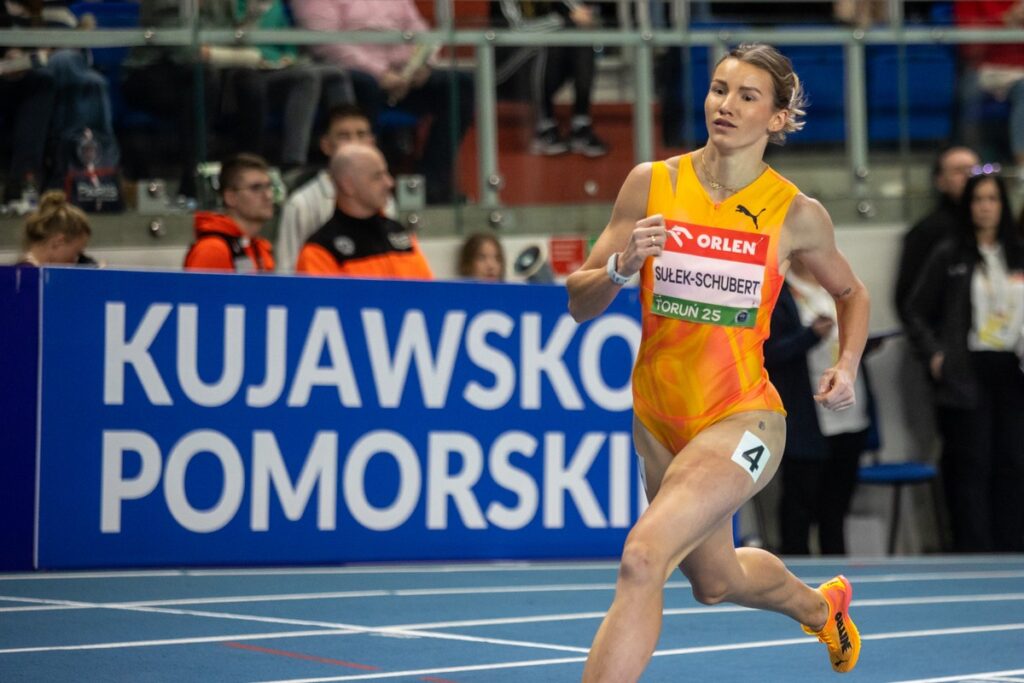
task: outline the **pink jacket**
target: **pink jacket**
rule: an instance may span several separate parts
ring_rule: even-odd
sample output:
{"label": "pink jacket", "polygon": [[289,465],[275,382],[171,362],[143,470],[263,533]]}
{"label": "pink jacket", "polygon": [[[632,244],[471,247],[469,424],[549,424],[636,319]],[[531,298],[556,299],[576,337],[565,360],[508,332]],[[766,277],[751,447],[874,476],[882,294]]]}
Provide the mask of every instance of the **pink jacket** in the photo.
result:
{"label": "pink jacket", "polygon": [[[429,30],[429,26],[418,11],[413,0],[292,0],[291,4],[296,23],[303,28],[322,31],[400,31],[419,32]],[[371,74],[378,79],[389,69],[400,70],[413,54],[413,45],[349,44],[331,44],[316,47],[315,51],[326,61]]]}

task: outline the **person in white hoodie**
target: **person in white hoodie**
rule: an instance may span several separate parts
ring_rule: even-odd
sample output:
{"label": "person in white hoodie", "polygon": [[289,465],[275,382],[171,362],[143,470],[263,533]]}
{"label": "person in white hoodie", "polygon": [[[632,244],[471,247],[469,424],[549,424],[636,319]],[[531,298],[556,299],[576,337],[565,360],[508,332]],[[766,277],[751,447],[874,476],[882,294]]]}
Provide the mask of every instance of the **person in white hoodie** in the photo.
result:
{"label": "person in white hoodie", "polygon": [[[308,237],[325,224],[333,215],[336,203],[336,189],[326,165],[312,178],[298,188],[289,196],[282,209],[275,248],[279,272],[293,273],[298,255]],[[372,145],[376,144],[370,120],[365,112],[356,105],[340,105],[330,110],[318,144],[328,161],[342,145],[353,143]],[[390,218],[396,218],[396,207],[392,197],[385,209],[385,215]]]}

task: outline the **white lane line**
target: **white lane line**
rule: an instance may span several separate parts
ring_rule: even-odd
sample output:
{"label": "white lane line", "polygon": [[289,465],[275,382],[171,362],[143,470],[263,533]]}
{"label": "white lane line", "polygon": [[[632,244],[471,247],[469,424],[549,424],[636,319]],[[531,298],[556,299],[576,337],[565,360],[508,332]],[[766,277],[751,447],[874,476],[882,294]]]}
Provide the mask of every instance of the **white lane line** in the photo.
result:
{"label": "white lane line", "polygon": [[[537,623],[604,618],[604,612],[585,612],[514,617],[390,625],[378,627],[323,621],[143,606],[128,604],[90,603],[63,601],[46,601],[59,602],[67,607],[105,609],[272,624],[319,627],[327,630],[305,632],[311,635],[376,635],[409,638],[419,637],[431,639],[450,640],[572,652],[587,652],[585,648],[527,641],[503,639],[440,632],[436,629]],[[900,605],[1015,601],[1024,600],[1024,594],[1004,594],[933,596],[918,598],[900,598],[854,601],[853,606],[860,608]],[[864,635],[863,640],[876,640],[889,638],[981,632],[989,630],[1016,630],[1015,624],[1005,628],[982,626]],[[724,605],[666,609],[662,612],[665,616],[756,611],[745,607]],[[112,649],[129,646],[122,643],[96,643],[83,646],[43,646],[0,650],[0,655],[24,652],[57,651],[69,648]],[[741,649],[755,646],[748,643],[723,645],[721,649]],[[800,637],[791,641],[765,641],[775,643],[789,644],[806,640]],[[166,644],[166,641],[137,641],[143,643]],[[691,649],[667,652],[674,654],[690,652]]]}
{"label": "white lane line", "polygon": [[[342,681],[368,680],[414,676],[425,676],[473,671],[485,671],[584,662],[584,657],[548,660],[532,660],[521,662],[507,662],[470,666],[412,670],[313,678],[293,679],[281,679],[262,683],[324,683]],[[768,641],[757,641],[656,651],[653,656],[658,657],[697,654],[735,650],[800,645],[817,645],[817,640],[806,637]],[[931,637],[964,633],[978,633],[1017,630],[1024,630],[1024,623],[954,629],[942,629],[874,634],[863,640],[879,640],[889,638]],[[933,679],[903,683],[938,683],[942,681],[957,681],[957,677],[947,679]],[[1014,672],[992,672],[996,673],[1016,673]]]}
{"label": "white lane line", "polygon": [[76,572],[45,572],[0,574],[0,581],[36,581],[78,579],[141,578],[153,578],[176,577],[183,575],[180,570],[138,570],[134,571],[114,571],[92,572],[88,571]]}
{"label": "white lane line", "polygon": [[[1001,680],[999,677],[1024,675],[1024,669],[1013,670],[967,673],[954,676],[922,679],[905,680],[893,683],[958,683],[962,681],[996,681]],[[1011,680],[1021,680],[1019,679],[1008,679]]]}
{"label": "white lane line", "polygon": [[291,679],[276,681],[269,681],[264,683],[323,683],[335,681],[363,680],[385,678],[394,678],[410,676],[427,676],[435,674],[465,673],[465,672],[501,670],[565,664],[581,663],[586,661],[586,657],[573,657],[567,658],[510,662],[429,669],[411,670],[396,672],[388,672],[376,674],[358,675],[354,677],[331,677],[296,679]]}
{"label": "white lane line", "polygon": [[[600,571],[617,569],[618,561],[610,560],[601,562],[574,562],[513,561],[443,564],[376,565],[370,564],[339,567],[272,567],[256,569],[184,569],[162,570],[81,571],[6,573],[0,576],[0,581],[32,581],[125,578],[268,576],[283,576],[369,574],[433,574],[532,571]],[[963,565],[969,566],[999,564],[1024,565],[1024,556],[1019,555],[987,555],[971,556],[969,560],[957,555],[916,557],[860,557],[826,558],[782,557],[789,567],[837,566],[855,568],[909,565],[926,566]]]}
{"label": "white lane line", "polygon": [[[393,628],[414,629],[434,629],[521,624],[596,619],[603,619],[605,611],[575,613],[554,614],[438,622],[415,623],[394,625]],[[851,605],[858,608],[914,605],[972,603],[1014,601],[1024,601],[1024,593],[1007,594],[956,595],[944,596],[933,596],[918,598],[906,598],[854,600]],[[759,610],[733,605],[719,605],[700,607],[673,608],[663,609],[663,616],[681,616],[717,613],[721,614]]]}
{"label": "white lane line", "polygon": [[[373,590],[255,595],[244,595],[198,598],[122,602],[109,604],[136,606],[157,606],[268,602],[306,600],[396,597],[466,595],[514,593],[534,593],[580,591],[605,591],[614,590],[615,583],[596,583],[594,584],[565,584],[522,586],[508,586],[418,589]],[[0,596],[0,600],[25,601],[30,599],[11,596]],[[668,588],[687,588],[690,584],[681,582],[677,584],[668,584]],[[58,604],[77,604],[72,601],[46,600],[38,600]],[[107,603],[96,603],[101,606]]]}
{"label": "white lane line", "polygon": [[173,577],[182,578],[201,577],[206,578],[248,576],[309,576],[328,575],[439,574],[505,572],[528,571],[532,572],[553,571],[615,571],[619,564],[615,561],[572,563],[566,562],[547,564],[531,562],[503,562],[474,564],[426,565],[363,565],[339,567],[313,567],[246,569],[194,569],[105,571],[25,572],[0,575],[0,581],[26,581],[64,579],[153,578]]}
{"label": "white lane line", "polygon": [[[101,609],[201,617],[217,619],[299,626],[315,626],[326,629],[319,634],[374,635],[407,638],[421,638],[467,642],[579,653],[586,653],[588,648],[506,639],[398,628],[389,626],[375,627],[333,622],[212,612],[154,607],[143,607],[124,604],[108,604],[68,603],[77,607],[89,606]],[[40,646],[36,647],[2,649],[0,654],[14,654],[27,652],[60,651],[68,646]],[[121,643],[104,644],[97,643],[86,646],[90,649],[114,649],[125,645]],[[313,635],[319,632],[308,632]]]}
{"label": "white lane line", "polygon": [[1006,593],[1004,594],[988,594],[954,595],[895,598],[853,600],[852,604],[859,607],[913,605],[946,604],[984,602],[1015,601],[1024,600],[1024,593]]}
{"label": "white lane line", "polygon": [[[157,606],[271,602],[280,601],[391,597],[406,597],[510,594],[579,591],[614,591],[615,583],[547,584],[530,585],[435,588],[385,589],[329,592],[223,596],[206,598],[190,598],[125,602],[116,604],[136,606]],[[849,578],[853,584],[937,581],[992,580],[1011,578],[1024,578],[1024,570],[1014,571],[953,572],[948,573],[934,572],[910,574],[869,575],[861,576],[850,574]],[[680,580],[667,582],[666,590],[688,589],[690,583]],[[832,577],[823,576],[803,579],[810,584],[820,583]],[[0,600],[14,601],[20,598],[0,595]]]}
{"label": "white lane line", "polygon": [[118,643],[101,643],[53,646],[46,646],[0,649],[0,654],[16,654],[42,652],[93,650],[199,644],[229,641],[292,638],[341,634],[345,635],[347,631],[334,632],[321,629],[312,631],[296,631],[240,634],[166,639],[159,639],[140,641],[126,641]]}

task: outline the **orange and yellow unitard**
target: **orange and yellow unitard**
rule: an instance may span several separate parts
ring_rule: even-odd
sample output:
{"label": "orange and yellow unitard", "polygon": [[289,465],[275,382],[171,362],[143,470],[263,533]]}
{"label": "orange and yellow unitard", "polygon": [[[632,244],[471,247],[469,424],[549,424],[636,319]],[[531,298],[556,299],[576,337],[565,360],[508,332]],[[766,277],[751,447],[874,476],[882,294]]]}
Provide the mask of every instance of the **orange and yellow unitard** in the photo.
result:
{"label": "orange and yellow unitard", "polygon": [[763,344],[768,335],[771,313],[784,280],[778,271],[778,241],[785,218],[798,189],[769,167],[752,183],[719,204],[706,194],[694,171],[692,154],[680,157],[675,188],[665,161],[653,164],[647,215],[663,214],[669,234],[661,257],[647,259],[641,272],[642,339],[632,379],[635,414],[648,431],[673,453],[679,452],[698,432],[727,416],[744,411],[767,410],[786,414],[781,401],[764,368]]}

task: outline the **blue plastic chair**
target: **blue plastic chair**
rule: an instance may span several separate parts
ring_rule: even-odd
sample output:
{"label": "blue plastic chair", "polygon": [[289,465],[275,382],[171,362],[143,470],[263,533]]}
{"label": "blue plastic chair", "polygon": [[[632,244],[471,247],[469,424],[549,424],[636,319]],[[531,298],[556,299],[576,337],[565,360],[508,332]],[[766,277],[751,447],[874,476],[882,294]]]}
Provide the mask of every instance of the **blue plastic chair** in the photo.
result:
{"label": "blue plastic chair", "polygon": [[919,462],[908,461],[892,463],[878,463],[862,466],[858,474],[858,482],[869,485],[892,486],[893,496],[887,545],[890,556],[895,552],[900,519],[901,497],[904,486],[928,483],[933,486],[932,494],[935,495],[934,484],[938,473],[934,466]]}

